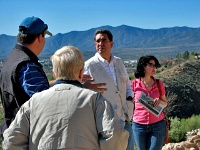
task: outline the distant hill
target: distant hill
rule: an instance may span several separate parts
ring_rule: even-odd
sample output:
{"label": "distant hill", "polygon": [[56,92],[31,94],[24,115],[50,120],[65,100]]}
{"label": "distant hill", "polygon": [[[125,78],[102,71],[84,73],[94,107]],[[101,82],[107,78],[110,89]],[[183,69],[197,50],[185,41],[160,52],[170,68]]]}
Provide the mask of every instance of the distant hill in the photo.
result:
{"label": "distant hill", "polygon": [[200,113],[200,70],[199,72],[200,66],[200,60],[189,60],[182,62],[178,62],[178,60],[174,60],[172,61],[171,61],[167,64],[162,66],[161,70],[165,68],[166,66],[165,70],[157,74],[156,77],[160,79],[165,83],[167,94],[166,94],[168,98],[168,106],[166,109],[166,111],[169,117],[173,117],[177,116],[179,118],[187,118],[192,116],[193,115],[199,115]]}
{"label": "distant hill", "polygon": [[[109,26],[102,26],[97,28],[93,28],[85,31],[72,31],[67,33],[61,34],[60,33],[48,38],[47,38],[45,47],[40,56],[51,55],[56,50],[60,48],[65,45],[72,45],[78,47],[81,51],[85,51],[86,54],[91,51],[95,51],[93,36],[97,29],[106,29],[110,30],[113,34],[114,38],[114,43],[113,52],[125,58],[131,56],[140,55],[148,53],[158,55],[168,55],[173,56],[178,53],[186,50],[196,52],[200,52],[200,28],[180,27],[165,28],[155,29],[143,29],[129,26],[125,25],[115,27]],[[0,56],[3,57],[7,56],[10,51],[11,51],[17,40],[16,36],[9,36],[4,34],[0,36]]]}

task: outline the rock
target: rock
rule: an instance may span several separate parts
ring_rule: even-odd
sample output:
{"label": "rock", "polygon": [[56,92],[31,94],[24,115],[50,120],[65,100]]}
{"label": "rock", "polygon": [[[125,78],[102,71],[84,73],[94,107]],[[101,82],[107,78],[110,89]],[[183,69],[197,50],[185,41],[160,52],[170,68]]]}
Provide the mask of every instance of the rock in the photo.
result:
{"label": "rock", "polygon": [[162,150],[200,150],[200,129],[195,129],[197,130],[192,130],[192,131],[187,133],[186,136],[187,136],[187,140],[185,141],[183,141],[179,143],[171,143],[165,144],[162,148]]}

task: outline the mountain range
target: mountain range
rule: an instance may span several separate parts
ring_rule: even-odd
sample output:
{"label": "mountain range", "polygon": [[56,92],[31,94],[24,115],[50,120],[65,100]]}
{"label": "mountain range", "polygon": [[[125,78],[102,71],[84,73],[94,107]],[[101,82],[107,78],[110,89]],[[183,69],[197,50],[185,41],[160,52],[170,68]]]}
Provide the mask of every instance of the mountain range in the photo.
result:
{"label": "mountain range", "polygon": [[[181,53],[186,50],[193,52],[200,52],[200,28],[194,28],[183,26],[185,27],[177,27],[154,29],[143,29],[129,26],[125,25],[115,27],[109,26],[103,26],[95,28],[90,29],[85,31],[73,31],[63,34],[59,33],[53,36],[46,39],[46,44],[40,56],[48,56],[55,52],[58,49],[65,45],[72,45],[77,47],[86,55],[90,52],[95,52],[94,41],[94,34],[96,30],[101,29],[106,29],[110,30],[113,34],[114,40],[113,52],[121,56],[126,57],[124,58],[139,55],[149,54],[160,55],[166,55],[173,56],[174,54]],[[3,34],[0,37],[0,58],[4,57],[8,55],[16,43],[17,41],[17,37]]]}

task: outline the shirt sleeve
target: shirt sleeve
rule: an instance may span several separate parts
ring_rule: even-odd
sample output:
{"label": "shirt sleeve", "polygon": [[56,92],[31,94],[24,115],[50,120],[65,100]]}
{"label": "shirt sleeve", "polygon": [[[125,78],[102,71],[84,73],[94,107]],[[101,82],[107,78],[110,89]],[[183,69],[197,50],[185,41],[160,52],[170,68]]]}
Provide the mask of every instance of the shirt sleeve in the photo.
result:
{"label": "shirt sleeve", "polygon": [[126,97],[131,96],[133,97],[133,92],[131,86],[131,82],[129,78],[129,76],[125,67],[122,61],[121,62],[123,67],[124,73],[126,77]]}
{"label": "shirt sleeve", "polygon": [[37,65],[32,62],[29,62],[22,66],[18,73],[19,79],[19,81],[24,90],[30,97],[35,93],[48,89],[49,87],[48,81],[46,80],[46,76],[41,69]]}
{"label": "shirt sleeve", "polygon": [[90,74],[89,69],[89,65],[87,68],[85,65],[84,70],[84,74]]}
{"label": "shirt sleeve", "polygon": [[16,117],[9,127],[9,128],[5,130],[3,134],[4,140],[2,144],[4,150],[28,150],[29,148],[29,134],[30,124],[29,122],[30,118],[29,105],[29,101],[27,101],[20,109],[17,114]]}

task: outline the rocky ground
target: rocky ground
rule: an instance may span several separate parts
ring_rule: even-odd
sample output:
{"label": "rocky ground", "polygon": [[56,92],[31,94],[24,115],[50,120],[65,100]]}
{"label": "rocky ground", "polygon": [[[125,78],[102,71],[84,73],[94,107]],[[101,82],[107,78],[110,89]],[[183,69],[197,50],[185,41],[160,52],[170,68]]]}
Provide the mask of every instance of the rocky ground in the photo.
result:
{"label": "rocky ground", "polygon": [[197,130],[194,130],[190,132],[189,132],[186,134],[187,138],[187,140],[185,141],[183,141],[179,143],[169,143],[164,145],[162,149],[163,150],[200,150],[200,129],[195,129]]}

